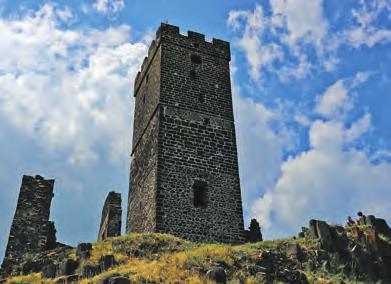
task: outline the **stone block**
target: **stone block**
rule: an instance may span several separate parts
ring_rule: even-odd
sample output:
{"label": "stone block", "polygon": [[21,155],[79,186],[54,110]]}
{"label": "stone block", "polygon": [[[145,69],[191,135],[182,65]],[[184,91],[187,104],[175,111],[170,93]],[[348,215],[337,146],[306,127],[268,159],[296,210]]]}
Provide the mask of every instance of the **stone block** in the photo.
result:
{"label": "stone block", "polygon": [[55,278],[56,276],[57,266],[55,264],[51,263],[51,264],[46,265],[42,268],[41,272],[42,274],[42,278]]}
{"label": "stone block", "polygon": [[100,260],[100,269],[102,272],[108,270],[108,269],[116,264],[115,259],[113,255],[104,255],[106,256],[102,256]]}
{"label": "stone block", "polygon": [[63,261],[58,265],[57,274],[57,276],[69,275],[73,275],[78,266],[79,262],[71,259],[67,259]]}
{"label": "stone block", "polygon": [[92,244],[90,243],[79,243],[76,249],[76,254],[78,258],[82,260],[86,259],[90,257],[92,248]]}
{"label": "stone block", "polygon": [[99,274],[101,270],[99,265],[86,265],[82,267],[82,277],[85,278],[90,278],[94,276]]}
{"label": "stone block", "polygon": [[216,282],[214,283],[225,284],[227,281],[227,277],[225,271],[222,267],[214,267],[206,273],[206,277],[210,280]]}

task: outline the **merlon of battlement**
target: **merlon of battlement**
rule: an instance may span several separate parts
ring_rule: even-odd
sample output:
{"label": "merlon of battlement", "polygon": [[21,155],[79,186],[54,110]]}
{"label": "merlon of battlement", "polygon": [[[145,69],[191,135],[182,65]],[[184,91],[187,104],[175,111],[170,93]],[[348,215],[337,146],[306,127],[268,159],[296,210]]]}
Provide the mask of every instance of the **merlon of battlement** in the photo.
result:
{"label": "merlon of battlement", "polygon": [[192,49],[197,52],[202,53],[212,54],[215,56],[223,58],[230,61],[230,46],[229,42],[219,39],[213,38],[211,42],[205,40],[205,35],[194,31],[188,31],[186,35],[181,34],[179,27],[165,23],[161,23],[156,33],[156,39],[152,41],[148,51],[148,56],[144,58],[141,69],[136,76],[134,87],[134,96],[136,96],[139,87],[147,71],[148,67],[154,56],[161,42],[169,42]]}

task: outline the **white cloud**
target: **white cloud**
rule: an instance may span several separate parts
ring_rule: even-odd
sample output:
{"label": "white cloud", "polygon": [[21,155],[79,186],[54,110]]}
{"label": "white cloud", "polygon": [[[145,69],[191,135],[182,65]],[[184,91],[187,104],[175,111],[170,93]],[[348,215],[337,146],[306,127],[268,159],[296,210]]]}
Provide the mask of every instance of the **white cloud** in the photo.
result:
{"label": "white cloud", "polygon": [[[389,202],[391,195],[389,185],[391,181],[391,163],[378,158],[379,152],[372,155],[356,147],[355,142],[371,129],[371,116],[368,112],[347,127],[346,122],[339,114],[339,110],[344,109],[350,104],[349,93],[350,89],[343,86],[343,80],[339,80],[328,88],[320,101],[319,111],[326,116],[326,120],[316,120],[310,122],[309,133],[309,149],[287,159],[281,166],[281,174],[276,183],[268,190],[264,196],[254,201],[251,207],[252,215],[258,218],[263,226],[265,234],[269,237],[273,237],[297,233],[300,227],[313,218],[320,218],[332,222],[344,222],[344,216],[353,214],[359,210],[368,213],[376,214],[389,219],[391,206]],[[377,163],[373,162],[376,155]]]}
{"label": "white cloud", "polygon": [[123,0],[98,0],[93,4],[93,8],[97,11],[102,14],[114,14],[120,12],[125,6],[125,1]]}
{"label": "white cloud", "polygon": [[[269,5],[256,5],[254,10],[236,10],[230,11],[227,22],[233,31],[237,32],[239,36],[235,43],[243,50],[250,68],[250,75],[255,80],[262,78],[262,72],[267,71],[276,74],[283,83],[293,79],[303,79],[318,68],[331,72],[336,69],[340,61],[338,53],[342,46],[358,48],[364,45],[370,47],[383,43],[391,42],[391,29],[380,19],[391,12],[391,4],[386,0],[368,1],[362,0],[354,4],[354,8],[348,9],[340,13],[348,13],[326,19],[324,15],[324,0],[269,0]],[[338,20],[339,22],[343,16],[349,24],[332,22]],[[270,10],[265,9],[269,6]]]}
{"label": "white cloud", "polygon": [[279,111],[266,108],[262,103],[256,102],[251,99],[242,97],[235,95],[234,100],[238,149],[239,155],[240,173],[242,184],[242,192],[244,199],[244,204],[249,204],[254,197],[259,196],[259,188],[267,188],[274,184],[280,173],[280,166],[284,153],[285,149],[292,145],[292,135],[288,129],[283,125],[283,118]]}
{"label": "white cloud", "polygon": [[259,80],[260,70],[265,66],[271,66],[274,61],[281,61],[283,58],[283,53],[280,46],[273,43],[267,44],[263,44],[261,37],[266,24],[263,13],[263,10],[261,6],[257,5],[254,12],[244,11],[230,11],[228,19],[228,25],[235,29],[239,29],[242,23],[241,20],[245,20],[243,36],[237,42],[238,46],[245,51],[247,59],[251,68],[250,74],[254,80]]}
{"label": "white cloud", "polygon": [[299,40],[313,41],[319,47],[327,31],[328,25],[326,21],[323,17],[323,0],[314,0],[310,1],[304,0],[270,0],[274,19],[273,22],[273,28],[277,28],[286,27],[287,32],[285,36],[285,39],[290,46],[294,46]]}
{"label": "white cloud", "polygon": [[246,98],[241,95],[241,89],[236,83],[234,76],[237,69],[235,65],[235,57],[231,62],[231,76],[236,133],[239,159],[242,196],[244,205],[250,204],[252,200],[260,195],[259,188],[267,188],[274,184],[280,173],[280,165],[283,159],[284,151],[292,146],[292,134],[288,128],[284,125],[284,116],[279,109],[273,110],[268,108],[260,102],[257,102],[250,98]]}
{"label": "white cloud", "polygon": [[130,43],[130,27],[122,26],[100,30],[78,30],[59,28],[62,21],[69,20],[71,13],[68,9],[62,11],[45,4],[39,11],[27,15],[19,19],[0,19],[0,38],[7,39],[0,42],[0,102],[1,118],[23,131],[43,147],[51,151],[66,150],[70,151],[69,162],[73,163],[98,161],[99,157],[98,147],[107,147],[111,159],[126,158],[130,140],[130,117],[133,107],[131,96],[133,79],[147,50],[146,43]]}
{"label": "white cloud", "polygon": [[391,29],[387,28],[383,28],[376,26],[375,22],[380,16],[382,12],[391,13],[391,3],[384,1],[371,1],[369,2],[361,0],[359,9],[353,9],[351,12],[356,24],[349,29],[343,32],[342,34],[349,44],[356,48],[358,48],[363,45],[368,45],[366,46],[371,47],[379,43],[386,43],[391,41]]}
{"label": "white cloud", "polygon": [[[311,66],[307,57],[300,48],[304,44],[310,44],[314,45],[319,56],[322,57],[322,42],[327,32],[327,23],[323,16],[322,0],[311,1],[271,0],[272,16],[266,15],[261,5],[257,5],[253,11],[241,10],[230,11],[227,22],[230,27],[236,31],[242,32],[241,37],[235,42],[246,54],[247,61],[250,66],[250,75],[255,80],[259,80],[261,72],[266,69],[275,73],[279,76],[281,81],[286,81],[290,78],[303,78],[309,73]],[[334,61],[330,57],[327,62],[329,68]],[[275,63],[282,63],[282,67],[276,68]]]}
{"label": "white cloud", "polygon": [[324,94],[317,99],[317,104],[315,108],[316,112],[326,117],[333,117],[338,116],[343,114],[343,111],[347,110],[351,108],[350,98],[348,95],[348,91],[344,84],[344,80],[339,80],[328,88]]}

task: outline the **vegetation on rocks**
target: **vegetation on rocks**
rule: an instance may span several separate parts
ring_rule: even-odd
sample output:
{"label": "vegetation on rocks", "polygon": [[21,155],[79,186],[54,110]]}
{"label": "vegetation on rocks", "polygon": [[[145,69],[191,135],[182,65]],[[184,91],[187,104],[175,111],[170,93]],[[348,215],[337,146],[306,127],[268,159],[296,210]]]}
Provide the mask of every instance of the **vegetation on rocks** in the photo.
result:
{"label": "vegetation on rocks", "polygon": [[62,247],[35,255],[25,255],[22,263],[14,268],[12,276],[8,277],[5,283],[93,283],[104,284],[127,283],[294,283],[302,284],[311,283],[391,283],[391,230],[383,219],[369,216],[348,226],[329,225],[324,221],[310,220],[308,228],[304,226],[297,237],[237,245],[193,243],[167,234],[129,234],[119,237],[114,237],[94,243],[81,243],[75,248]]}

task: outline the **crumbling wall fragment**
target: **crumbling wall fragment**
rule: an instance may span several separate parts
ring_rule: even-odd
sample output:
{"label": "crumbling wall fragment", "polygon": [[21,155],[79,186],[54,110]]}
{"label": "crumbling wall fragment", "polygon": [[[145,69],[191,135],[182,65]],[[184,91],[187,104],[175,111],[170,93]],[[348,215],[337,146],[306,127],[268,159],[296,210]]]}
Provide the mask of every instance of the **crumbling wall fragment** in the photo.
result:
{"label": "crumbling wall fragment", "polygon": [[121,200],[121,194],[113,191],[108,193],[102,212],[101,222],[98,237],[98,241],[104,240],[109,237],[112,237],[121,235],[121,219],[122,215]]}
{"label": "crumbling wall fragment", "polygon": [[53,192],[54,180],[49,180],[45,179],[41,176],[37,175],[35,177],[24,175],[23,177],[16,209],[10,232],[4,259],[2,265],[2,274],[7,274],[11,272],[14,265],[19,263],[24,255],[37,253],[55,248],[57,244],[56,239],[56,230],[53,222],[49,221],[51,201],[54,195]]}

